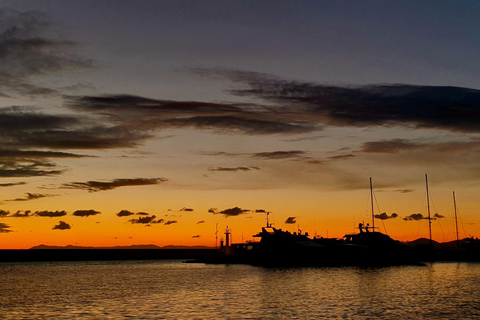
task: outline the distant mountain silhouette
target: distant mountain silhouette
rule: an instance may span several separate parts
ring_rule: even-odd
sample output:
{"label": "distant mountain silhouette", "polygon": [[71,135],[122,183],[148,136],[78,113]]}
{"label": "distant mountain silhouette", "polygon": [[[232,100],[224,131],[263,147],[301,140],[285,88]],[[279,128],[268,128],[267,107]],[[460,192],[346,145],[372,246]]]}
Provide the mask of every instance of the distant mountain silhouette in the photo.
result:
{"label": "distant mountain silhouette", "polygon": [[[432,240],[432,243],[435,249],[453,249],[457,247],[457,242],[456,240],[445,242],[440,243],[436,241]],[[426,246],[430,244],[430,240],[426,238],[420,238],[413,241],[407,242],[405,243],[407,244],[414,247],[419,246]],[[466,238],[459,240],[460,245],[461,245],[465,242],[467,238]]]}
{"label": "distant mountain silhouette", "polygon": [[36,246],[29,248],[34,250],[43,249],[74,249],[72,250],[79,249],[211,249],[210,247],[204,246],[181,246],[169,245],[161,247],[153,244],[138,245],[124,246],[98,247],[88,246],[76,246],[72,245],[62,246],[53,246],[41,244]]}

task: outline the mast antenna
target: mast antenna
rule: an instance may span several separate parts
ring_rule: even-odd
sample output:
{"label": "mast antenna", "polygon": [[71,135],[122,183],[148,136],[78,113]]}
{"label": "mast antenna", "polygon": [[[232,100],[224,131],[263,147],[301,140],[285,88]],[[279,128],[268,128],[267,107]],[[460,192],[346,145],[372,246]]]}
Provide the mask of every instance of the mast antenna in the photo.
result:
{"label": "mast antenna", "polygon": [[457,249],[458,251],[459,249],[459,240],[458,227],[457,212],[457,208],[455,195],[455,191],[453,191],[454,208],[455,218],[456,235]]}
{"label": "mast antenna", "polygon": [[428,183],[428,178],[427,174],[425,174],[426,184],[427,202],[428,217],[429,231],[429,237],[430,247],[432,247],[432,236],[431,223],[430,204],[429,190]]}
{"label": "mast antenna", "polygon": [[372,222],[372,230],[375,231],[375,226],[374,209],[374,205],[373,192],[373,188],[372,179],[370,176],[370,186],[371,204]]}

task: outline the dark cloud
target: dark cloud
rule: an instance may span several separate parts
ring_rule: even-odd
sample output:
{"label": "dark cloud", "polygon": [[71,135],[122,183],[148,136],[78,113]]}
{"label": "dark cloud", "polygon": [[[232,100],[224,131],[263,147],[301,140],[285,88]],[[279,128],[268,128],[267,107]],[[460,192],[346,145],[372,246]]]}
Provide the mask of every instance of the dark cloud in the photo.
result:
{"label": "dark cloud", "polygon": [[[415,213],[417,214],[412,214],[408,216],[403,218],[403,220],[408,221],[415,221],[428,219],[428,216],[424,216],[420,213]],[[435,214],[430,218],[433,220],[444,218],[446,217],[435,212]]]}
{"label": "dark cloud", "polygon": [[58,221],[60,222],[51,229],[56,230],[67,230],[71,229],[71,225],[63,221]]}
{"label": "dark cloud", "polygon": [[255,212],[258,213],[270,213],[266,211],[267,210],[261,209],[256,209]]}
{"label": "dark cloud", "polygon": [[44,176],[57,175],[63,173],[64,170],[55,169],[56,165],[50,162],[44,160],[22,159],[8,159],[6,160],[0,159],[0,178],[21,177],[29,177]]}
{"label": "dark cloud", "polygon": [[116,179],[112,181],[96,181],[78,182],[74,182],[62,185],[63,188],[70,189],[76,189],[87,190],[90,192],[94,192],[110,190],[120,187],[131,186],[138,186],[153,185],[162,183],[168,181],[168,179],[160,178],[136,178],[132,179]]}
{"label": "dark cloud", "polygon": [[9,229],[12,228],[8,225],[4,223],[0,223],[0,233],[8,233],[13,231]]}
{"label": "dark cloud", "polygon": [[296,217],[288,217],[285,222],[285,224],[295,224],[296,222]]}
{"label": "dark cloud", "polygon": [[67,215],[67,212],[63,210],[61,211],[37,211],[33,214],[36,216],[43,217],[59,217]]}
{"label": "dark cloud", "polygon": [[237,133],[241,132],[246,134],[257,135],[285,133],[303,133],[313,131],[314,126],[303,123],[289,123],[283,122],[243,118],[231,116],[199,116],[197,117],[183,118],[169,119],[165,121],[169,126],[178,127],[193,127],[198,129],[211,130],[227,133]]}
{"label": "dark cloud", "polygon": [[200,238],[201,237],[198,233],[197,235],[193,235],[192,238]]}
{"label": "dark cloud", "polygon": [[268,152],[254,153],[251,157],[258,158],[266,159],[279,160],[297,158],[306,154],[304,151],[296,150],[293,150],[289,151],[280,151]]}
{"label": "dark cloud", "polygon": [[396,192],[405,193],[410,193],[415,191],[415,189],[398,189],[400,190],[396,190]]}
{"label": "dark cloud", "polygon": [[32,132],[56,130],[78,125],[81,123],[81,119],[77,117],[68,115],[50,115],[40,112],[33,108],[13,106],[13,107],[0,108],[0,131],[2,134],[2,138],[6,136],[20,142],[22,139],[21,133]]}
{"label": "dark cloud", "polygon": [[393,219],[398,217],[398,214],[394,213],[393,213],[390,215],[389,216],[386,212],[382,212],[384,213],[374,215],[375,219],[385,220],[389,219]]}
{"label": "dark cloud", "polygon": [[26,201],[38,199],[47,197],[51,197],[55,195],[47,194],[30,193],[26,193],[26,196],[23,198],[18,198],[10,200],[6,200],[9,201]]}
{"label": "dark cloud", "polygon": [[265,74],[234,70],[202,69],[195,72],[210,76],[223,76],[236,83],[242,84],[245,88],[230,91],[236,95],[263,99],[265,102],[277,104],[277,112],[282,112],[293,120],[304,120],[308,117],[310,123],[322,123],[334,126],[351,126],[356,127],[401,125],[410,127],[440,129],[464,132],[480,132],[480,90],[459,87],[439,86],[426,86],[402,84],[384,85],[346,86],[324,85],[306,82],[284,80]]}
{"label": "dark cloud", "polygon": [[19,182],[17,183],[4,183],[0,184],[0,187],[8,187],[20,185],[24,185],[27,183],[23,182]]}
{"label": "dark cloud", "polygon": [[80,121],[70,116],[51,116],[42,114],[28,109],[13,107],[11,108],[0,108],[0,142],[3,146],[0,150],[0,176],[5,177],[22,177],[61,174],[62,170],[55,169],[56,165],[46,160],[50,158],[79,158],[85,156],[62,152],[30,150],[24,150],[25,148],[34,147],[50,148],[63,147],[64,144],[59,146],[56,142],[46,138],[46,135],[61,137],[66,132],[64,128],[71,126],[77,126]]}
{"label": "dark cloud", "polygon": [[329,160],[344,160],[349,159],[355,157],[355,155],[351,154],[346,154],[344,155],[339,155],[328,157]]}
{"label": "dark cloud", "polygon": [[75,109],[100,114],[108,117],[113,121],[120,123],[128,127],[146,130],[149,129],[178,128],[191,127],[199,129],[218,131],[224,133],[242,133],[256,135],[290,133],[302,133],[311,131],[315,129],[313,125],[304,121],[279,118],[275,120],[270,109],[264,106],[248,104],[222,103],[212,103],[189,101],[156,100],[142,97],[127,95],[111,95],[109,96],[101,96],[67,97],[69,101],[68,106]]}
{"label": "dark cloud", "polygon": [[192,208],[183,207],[183,208],[178,211],[188,212],[192,212],[195,210]]}
{"label": "dark cloud", "polygon": [[175,220],[169,220],[167,221],[166,222],[165,220],[164,225],[168,225],[177,223],[177,221]]}
{"label": "dark cloud", "polygon": [[99,124],[95,125],[94,121],[77,116],[47,115],[30,108],[16,107],[0,108],[0,143],[2,147],[0,151],[0,177],[24,177],[62,174],[63,169],[58,169],[55,164],[46,159],[71,158],[78,158],[86,156],[71,153],[45,150],[28,150],[32,148],[67,149],[105,149],[135,147],[140,142],[151,136],[139,131],[132,131],[125,128],[111,125]]}
{"label": "dark cloud", "polygon": [[134,213],[130,211],[126,210],[122,210],[116,214],[119,217],[129,216],[134,215]]}
{"label": "dark cloud", "polygon": [[156,216],[154,215],[150,216],[143,216],[136,219],[133,219],[129,220],[130,223],[135,224],[149,224],[154,222],[156,218]]}
{"label": "dark cloud", "polygon": [[251,211],[247,209],[242,209],[238,207],[234,207],[232,208],[226,209],[218,212],[217,209],[212,208],[207,212],[217,214],[222,214],[226,217],[233,216],[237,216]]}
{"label": "dark cloud", "polygon": [[74,149],[102,149],[129,148],[137,146],[139,142],[151,137],[151,136],[141,132],[129,130],[121,127],[111,127],[95,126],[76,129],[70,128],[62,130],[46,130],[29,133],[24,132],[24,137],[20,142],[21,146],[32,147],[61,148]]}
{"label": "dark cloud", "polygon": [[31,212],[30,210],[22,211],[20,211],[20,210],[16,212],[12,215],[10,216],[13,217],[24,218],[31,217]]}
{"label": "dark cloud", "polygon": [[201,224],[206,222],[203,220],[199,221],[198,220],[197,224]]}
{"label": "dark cloud", "polygon": [[0,159],[20,159],[51,158],[75,158],[88,157],[86,156],[69,153],[62,152],[44,151],[22,150],[10,150],[0,149]]}
{"label": "dark cloud", "polygon": [[428,219],[428,217],[424,217],[421,213],[415,213],[403,218],[404,221],[416,221],[424,219]]}
{"label": "dark cloud", "polygon": [[217,167],[215,168],[211,168],[207,169],[210,171],[227,172],[247,171],[249,171],[251,170],[251,167]]}
{"label": "dark cloud", "polygon": [[142,212],[137,212],[136,215],[148,216],[149,214],[150,213]]}
{"label": "dark cloud", "polygon": [[385,140],[368,142],[364,143],[362,147],[362,151],[368,153],[391,153],[391,154],[406,150],[413,150],[418,149],[423,147],[424,145],[410,141],[402,139],[395,139],[391,140]]}
{"label": "dark cloud", "polygon": [[22,94],[33,95],[43,95],[55,93],[54,89],[40,86],[33,83],[31,77],[66,70],[90,68],[92,66],[90,61],[73,56],[68,50],[76,44],[70,41],[59,40],[56,36],[50,34],[51,24],[47,16],[36,11],[30,11],[22,13],[11,9],[3,8],[0,12],[0,58],[2,62],[0,66],[0,88]]}
{"label": "dark cloud", "polygon": [[89,210],[77,210],[72,214],[75,216],[82,217],[86,217],[100,214],[102,212],[91,209]]}
{"label": "dark cloud", "polygon": [[5,217],[9,215],[11,213],[8,211],[0,209],[0,217]]}

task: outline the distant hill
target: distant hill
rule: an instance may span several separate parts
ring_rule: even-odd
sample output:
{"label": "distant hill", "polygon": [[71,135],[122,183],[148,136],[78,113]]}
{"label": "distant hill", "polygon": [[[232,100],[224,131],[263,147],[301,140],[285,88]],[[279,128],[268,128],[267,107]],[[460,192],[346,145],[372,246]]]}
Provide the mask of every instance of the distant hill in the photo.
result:
{"label": "distant hill", "polygon": [[35,250],[50,249],[48,250],[55,249],[112,249],[211,249],[210,247],[204,246],[179,246],[169,245],[162,247],[152,244],[139,245],[123,246],[100,247],[84,246],[76,246],[72,245],[62,246],[52,246],[48,245],[40,244],[29,249]]}
{"label": "distant hill", "polygon": [[[447,242],[440,243],[436,241],[432,240],[432,243],[435,249],[453,249],[457,247],[457,243],[456,240]],[[430,244],[430,240],[426,238],[420,238],[413,241],[407,242],[405,243],[407,244],[414,247],[421,246],[427,246]],[[464,243],[465,242],[467,238],[459,240],[460,244],[460,245]]]}

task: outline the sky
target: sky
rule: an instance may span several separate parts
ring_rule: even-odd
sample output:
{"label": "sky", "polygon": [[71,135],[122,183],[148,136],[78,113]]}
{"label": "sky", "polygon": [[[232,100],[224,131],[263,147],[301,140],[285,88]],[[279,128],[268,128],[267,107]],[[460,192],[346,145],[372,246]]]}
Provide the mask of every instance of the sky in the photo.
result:
{"label": "sky", "polygon": [[[339,237],[354,232],[359,222],[372,225],[402,242],[428,236],[426,178],[428,174],[433,239],[441,242],[455,239],[453,191],[456,197],[460,237],[478,236],[480,221],[480,41],[480,4],[476,1],[118,1],[103,0],[51,1],[0,0],[0,248],[26,249],[38,245],[123,246],[140,244],[206,246],[218,244],[227,225],[232,231],[233,242],[248,241],[266,224],[267,211],[275,227],[325,237]],[[369,178],[373,181],[375,218],[372,222]]]}

